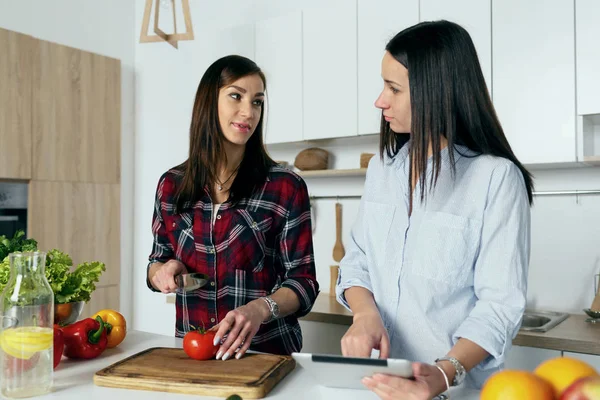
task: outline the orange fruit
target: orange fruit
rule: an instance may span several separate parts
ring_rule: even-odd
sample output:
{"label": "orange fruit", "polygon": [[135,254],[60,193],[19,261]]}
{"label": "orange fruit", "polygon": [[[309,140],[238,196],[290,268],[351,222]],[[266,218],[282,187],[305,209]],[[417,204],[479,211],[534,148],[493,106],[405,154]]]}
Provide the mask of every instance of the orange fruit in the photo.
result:
{"label": "orange fruit", "polygon": [[560,396],[567,387],[580,378],[599,375],[595,368],[581,360],[568,357],[556,357],[540,364],[534,371],[536,375],[548,381],[554,388],[556,395]]}
{"label": "orange fruit", "polygon": [[480,400],[555,400],[554,393],[552,386],[547,382],[541,378],[530,372],[515,370],[502,370],[490,376],[483,386],[480,396]]}

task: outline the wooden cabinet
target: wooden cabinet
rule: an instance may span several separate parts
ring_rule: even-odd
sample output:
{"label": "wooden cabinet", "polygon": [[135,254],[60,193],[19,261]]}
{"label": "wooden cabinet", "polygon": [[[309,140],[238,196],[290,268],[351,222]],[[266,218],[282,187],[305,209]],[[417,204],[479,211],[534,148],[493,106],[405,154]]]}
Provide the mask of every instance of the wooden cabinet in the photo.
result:
{"label": "wooden cabinet", "polygon": [[532,371],[540,364],[544,361],[561,356],[561,351],[536,348],[519,346],[512,346],[506,358],[505,365],[505,369],[517,369],[521,370]]}
{"label": "wooden cabinet", "polygon": [[71,255],[75,265],[89,261],[100,261],[106,263],[106,270],[101,277],[98,286],[116,285],[120,282],[120,189],[118,184],[102,184],[71,182],[52,182],[32,180],[29,186],[28,235],[38,240],[39,248],[46,251],[57,248]]}
{"label": "wooden cabinet", "polygon": [[596,0],[576,0],[575,4],[576,10],[576,32],[577,90],[577,113],[581,115],[594,114],[600,114],[600,46],[598,42],[600,38],[600,3]]}
{"label": "wooden cabinet", "polygon": [[295,142],[303,140],[303,118],[302,107],[303,103],[302,42],[302,14],[300,10],[296,12],[261,21],[256,24],[256,62],[266,75],[267,83],[265,120],[263,124],[265,142],[270,144],[277,143]]}
{"label": "wooden cabinet", "polygon": [[545,0],[533,0],[525,2],[518,0],[493,1],[492,8],[492,35],[493,99],[498,115],[510,144],[520,160],[525,163],[555,163],[576,161],[575,88],[575,27],[574,2],[570,0],[553,0],[551,6]]}
{"label": "wooden cabinet", "polygon": [[468,31],[475,45],[481,66],[488,88],[491,94],[492,76],[492,40],[491,35],[492,31],[491,20],[491,0],[454,0],[450,2],[446,0],[420,0],[420,15],[421,21],[431,21],[443,19],[459,24]]}
{"label": "wooden cabinet", "polygon": [[0,28],[0,178],[11,179],[31,179],[31,145],[32,141],[31,124],[32,74],[37,43],[32,37],[6,30]]}
{"label": "wooden cabinet", "polygon": [[306,8],[303,13],[303,59],[304,89],[303,96],[304,140],[353,136],[357,135],[357,48],[356,44],[357,26],[357,0],[328,0],[322,2],[317,6]]}
{"label": "wooden cabinet", "polygon": [[[380,133],[381,111],[373,106],[383,87],[383,82],[381,76],[381,61],[385,51],[385,45],[395,34],[408,27],[417,23],[419,16],[419,2],[415,0],[382,0],[375,2],[368,0],[358,0],[357,70],[358,74],[358,135]],[[341,82],[335,86],[346,84]],[[347,113],[350,118],[352,113]]]}
{"label": "wooden cabinet", "polygon": [[32,115],[33,149],[32,155],[33,165],[32,178],[36,180],[71,181],[103,183],[118,183],[120,179],[120,159],[121,123],[120,116],[121,102],[120,95],[121,69],[119,60],[106,57],[45,41],[39,41],[39,61],[34,67]]}
{"label": "wooden cabinet", "polygon": [[103,261],[107,268],[98,284],[99,290],[88,306],[93,308],[118,307],[120,274],[120,237],[121,101],[121,65],[119,60],[40,40],[0,28],[0,179],[29,180],[27,235],[36,239],[41,250],[48,251],[56,247],[72,256],[75,265],[89,261]]}

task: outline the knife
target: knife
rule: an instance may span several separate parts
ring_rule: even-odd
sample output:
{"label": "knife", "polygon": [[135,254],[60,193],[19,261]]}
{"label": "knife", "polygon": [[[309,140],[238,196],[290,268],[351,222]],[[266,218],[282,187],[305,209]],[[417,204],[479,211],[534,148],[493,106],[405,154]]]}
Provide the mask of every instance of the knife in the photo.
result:
{"label": "knife", "polygon": [[178,288],[186,292],[192,291],[200,288],[206,285],[209,281],[209,276],[205,274],[201,273],[189,273],[187,274],[182,274],[175,276],[175,282]]}

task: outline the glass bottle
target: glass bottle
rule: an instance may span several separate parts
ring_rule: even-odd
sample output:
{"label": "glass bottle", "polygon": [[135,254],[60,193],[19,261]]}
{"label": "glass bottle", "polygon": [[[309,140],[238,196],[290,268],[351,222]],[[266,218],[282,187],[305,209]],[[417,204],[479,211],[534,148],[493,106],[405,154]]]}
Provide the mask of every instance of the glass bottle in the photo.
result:
{"label": "glass bottle", "polygon": [[2,396],[10,398],[22,398],[45,394],[51,390],[53,383],[53,341],[54,295],[45,275],[45,266],[46,252],[14,253],[9,254],[10,268],[10,278],[0,298],[0,308],[3,317],[0,329],[1,368],[0,373],[0,389]]}

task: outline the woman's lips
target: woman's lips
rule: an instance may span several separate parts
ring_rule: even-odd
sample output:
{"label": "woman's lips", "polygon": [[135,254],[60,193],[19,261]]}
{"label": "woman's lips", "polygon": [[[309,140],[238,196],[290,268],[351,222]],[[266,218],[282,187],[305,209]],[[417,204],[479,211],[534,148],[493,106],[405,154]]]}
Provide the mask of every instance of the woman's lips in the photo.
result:
{"label": "woman's lips", "polygon": [[248,124],[238,123],[232,123],[232,126],[240,132],[242,133],[246,133],[250,132],[250,127]]}
{"label": "woman's lips", "polygon": [[384,117],[385,121],[389,122],[390,121],[394,118],[390,117],[384,115]]}

